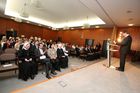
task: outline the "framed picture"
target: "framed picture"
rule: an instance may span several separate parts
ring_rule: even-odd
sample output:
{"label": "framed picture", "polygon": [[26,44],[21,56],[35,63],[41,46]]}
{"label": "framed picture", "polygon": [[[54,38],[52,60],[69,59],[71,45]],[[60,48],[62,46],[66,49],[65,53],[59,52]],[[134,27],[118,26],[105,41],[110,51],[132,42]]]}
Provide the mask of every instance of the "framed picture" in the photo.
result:
{"label": "framed picture", "polygon": [[94,42],[94,39],[86,39],[85,42],[85,46],[88,45],[89,46],[93,46]]}

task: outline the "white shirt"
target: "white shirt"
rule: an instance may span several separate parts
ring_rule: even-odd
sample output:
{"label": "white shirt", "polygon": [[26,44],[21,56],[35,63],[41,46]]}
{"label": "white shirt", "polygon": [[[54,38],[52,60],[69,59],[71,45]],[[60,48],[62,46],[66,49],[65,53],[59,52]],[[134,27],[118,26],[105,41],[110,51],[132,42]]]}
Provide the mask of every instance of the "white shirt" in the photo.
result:
{"label": "white shirt", "polygon": [[40,56],[40,59],[46,59],[46,55],[45,57],[43,50],[39,48],[40,54],[43,56]]}
{"label": "white shirt", "polygon": [[44,54],[43,50],[39,48],[40,54],[43,55],[44,55]]}

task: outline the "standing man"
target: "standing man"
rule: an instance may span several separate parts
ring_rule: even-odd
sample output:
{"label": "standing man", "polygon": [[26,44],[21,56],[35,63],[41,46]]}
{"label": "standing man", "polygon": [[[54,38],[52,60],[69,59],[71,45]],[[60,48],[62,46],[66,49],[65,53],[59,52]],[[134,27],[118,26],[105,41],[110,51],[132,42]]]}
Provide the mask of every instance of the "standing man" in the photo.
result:
{"label": "standing man", "polygon": [[115,43],[117,42],[113,42],[118,45],[120,45],[120,51],[119,49],[120,55],[120,67],[116,67],[116,70],[121,71],[123,72],[125,68],[125,61],[126,57],[129,52],[131,48],[132,38],[128,32],[126,31],[125,30],[122,34],[123,38],[124,39],[120,42]]}

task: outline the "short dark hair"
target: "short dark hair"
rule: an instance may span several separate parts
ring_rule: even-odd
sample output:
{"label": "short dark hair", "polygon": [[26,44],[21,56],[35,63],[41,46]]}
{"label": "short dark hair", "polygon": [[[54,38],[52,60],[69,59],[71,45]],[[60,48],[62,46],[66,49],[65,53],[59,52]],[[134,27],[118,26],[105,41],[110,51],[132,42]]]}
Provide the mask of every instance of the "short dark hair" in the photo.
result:
{"label": "short dark hair", "polygon": [[130,34],[129,33],[127,30],[123,30],[123,34],[124,33]]}
{"label": "short dark hair", "polygon": [[40,46],[41,44],[44,45],[41,43],[39,43],[38,46]]}

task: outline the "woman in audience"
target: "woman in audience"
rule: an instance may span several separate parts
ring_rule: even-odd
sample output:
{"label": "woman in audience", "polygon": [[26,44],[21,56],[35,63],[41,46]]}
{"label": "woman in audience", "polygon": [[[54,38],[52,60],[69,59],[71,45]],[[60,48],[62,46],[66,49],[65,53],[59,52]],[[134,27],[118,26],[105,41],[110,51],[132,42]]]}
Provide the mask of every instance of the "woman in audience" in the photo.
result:
{"label": "woman in audience", "polygon": [[11,48],[10,43],[10,41],[8,40],[5,41],[7,42],[3,42],[2,48],[3,52],[6,48]]}
{"label": "woman in audience", "polygon": [[19,64],[19,79],[24,79],[22,80],[27,81],[27,80],[30,76],[31,79],[34,79],[36,71],[36,67],[34,61],[34,53],[32,50],[31,52],[30,43],[26,41],[23,45],[22,49],[18,51],[20,52],[18,54],[19,60],[23,61]]}
{"label": "woman in audience", "polygon": [[20,39],[17,39],[15,44],[14,47],[17,51],[19,50],[21,43],[22,43]]}
{"label": "woman in audience", "polygon": [[48,55],[51,61],[52,65],[52,66],[55,70],[62,71],[60,69],[60,65],[59,61],[57,57],[57,52],[55,51],[57,51],[54,44],[53,45],[52,43],[51,48],[48,49]]}

